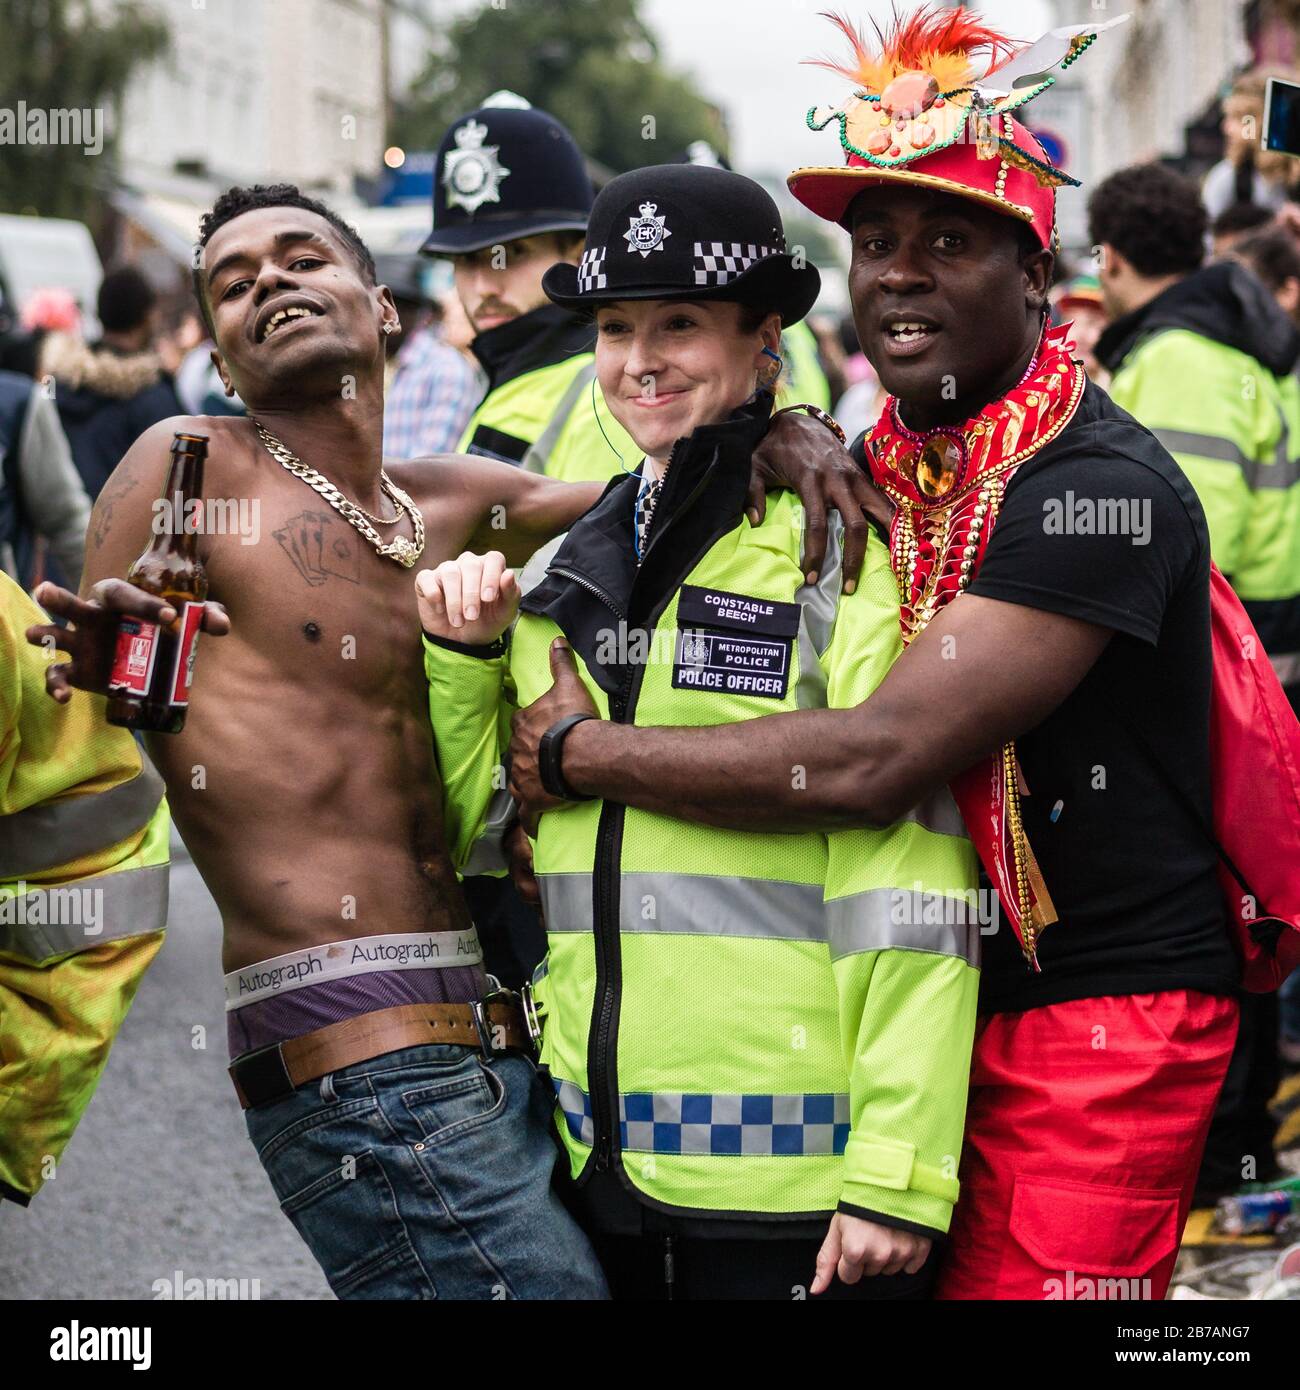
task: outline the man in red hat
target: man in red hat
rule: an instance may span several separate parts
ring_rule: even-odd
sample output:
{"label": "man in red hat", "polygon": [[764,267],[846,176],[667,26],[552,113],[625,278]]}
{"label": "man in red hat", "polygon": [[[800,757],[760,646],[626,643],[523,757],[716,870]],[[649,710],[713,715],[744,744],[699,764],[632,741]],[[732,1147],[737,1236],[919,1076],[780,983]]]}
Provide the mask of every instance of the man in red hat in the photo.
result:
{"label": "man in red hat", "polygon": [[[853,30],[857,92],[842,107],[809,113],[815,128],[837,120],[848,164],[792,174],[795,197],[853,234],[849,287],[861,345],[890,394],[878,424],[854,448],[892,504],[891,559],[900,586],[904,653],[874,694],[854,710],[787,713],[716,729],[640,729],[592,718],[574,727],[563,747],[562,781],[572,791],[719,826],[788,830],[895,822],[946,782],[952,787],[997,896],[998,918],[987,935],[959,1201],[939,1295],[954,1298],[1162,1297],[1171,1273],[1205,1134],[1237,1030],[1237,971],[1215,875],[1215,853],[1181,802],[1209,813],[1209,545],[1203,513],[1191,487],[1160,444],[1093,385],[1069,352],[1068,327],[1047,328],[1056,185],[1066,180],[1011,112],[1047,83],[1013,84],[1077,56],[1096,30],[1060,30],[1007,62],[1008,42],[960,11],[922,12],[898,24],[878,57]],[[537,742],[560,718],[590,708],[576,679],[558,662],[554,689],[516,717],[511,777],[528,816],[553,803],[537,772]],[[818,1268],[880,1272],[894,1256],[886,1234],[865,1255],[832,1227]],[[996,65],[976,79],[969,52],[991,47]],[[881,936],[898,928],[880,903]]]}

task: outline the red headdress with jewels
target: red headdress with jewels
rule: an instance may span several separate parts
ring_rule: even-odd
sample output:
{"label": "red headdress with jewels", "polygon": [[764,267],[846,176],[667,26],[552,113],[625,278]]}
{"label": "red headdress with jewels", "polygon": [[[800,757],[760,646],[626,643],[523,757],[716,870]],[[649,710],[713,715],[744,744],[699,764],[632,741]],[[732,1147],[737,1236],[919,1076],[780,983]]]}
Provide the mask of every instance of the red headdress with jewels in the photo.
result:
{"label": "red headdress with jewels", "polygon": [[855,90],[837,105],[812,108],[806,119],[814,131],[836,122],[847,161],[843,166],[798,169],[787,179],[794,197],[821,217],[843,224],[849,205],[863,187],[883,183],[905,183],[973,199],[1031,224],[1044,248],[1052,245],[1056,186],[1079,182],[1052,165],[1037,138],[1011,114],[1053,84],[1052,69],[1069,67],[1102,31],[1127,19],[1055,29],[1033,44],[1022,45],[987,26],[965,10],[924,7],[876,32],[877,45],[870,44],[863,31],[842,15],[824,14],[850,40],[851,61],[814,60],[855,84]]}

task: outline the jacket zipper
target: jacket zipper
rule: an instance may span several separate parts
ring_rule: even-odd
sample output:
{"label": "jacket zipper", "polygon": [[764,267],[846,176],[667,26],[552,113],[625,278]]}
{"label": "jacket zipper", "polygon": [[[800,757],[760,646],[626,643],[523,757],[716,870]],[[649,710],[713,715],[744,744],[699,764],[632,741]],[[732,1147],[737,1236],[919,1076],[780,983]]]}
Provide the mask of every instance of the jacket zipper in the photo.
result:
{"label": "jacket zipper", "polygon": [[[602,923],[613,920],[617,936],[616,906],[612,891],[613,874],[605,870],[612,847],[616,858],[624,807],[606,801],[602,806],[598,825],[593,896],[594,921],[593,926],[596,984],[588,1047],[588,1077],[592,1101],[596,1171],[606,1172],[611,1166],[613,1117],[617,1108],[614,1086],[604,1061],[612,1032],[618,959]],[[571,570],[553,566],[548,570],[586,590],[625,623],[625,613],[611,597],[593,582]],[[623,722],[627,704],[625,688],[609,698],[610,717],[615,722]]]}
{"label": "jacket zipper", "polygon": [[555,574],[570,580],[593,595],[621,619],[625,617],[624,612],[610,596],[593,582],[578,574],[565,568],[552,566],[548,569],[548,573]]}
{"label": "jacket zipper", "polygon": [[[615,1124],[618,1107],[617,1064],[612,1064],[617,1003],[621,992],[621,956],[618,911],[619,866],[626,806],[604,801],[597,830],[593,900],[595,911],[593,926],[596,983],[588,1050],[588,1076],[591,1089],[595,1169],[602,1174],[615,1166]],[[644,664],[628,670],[619,691],[609,698],[610,721],[625,724],[634,712],[646,668]],[[552,569],[588,590],[626,623],[626,616],[612,599],[591,582],[565,569]],[[673,585],[645,621],[647,630],[652,630],[681,583]],[[644,540],[642,564],[652,541],[664,532],[656,529],[657,507]],[[708,481],[703,477],[675,515],[686,512]],[[717,537],[711,537],[699,554],[695,556],[683,574],[688,574]]]}

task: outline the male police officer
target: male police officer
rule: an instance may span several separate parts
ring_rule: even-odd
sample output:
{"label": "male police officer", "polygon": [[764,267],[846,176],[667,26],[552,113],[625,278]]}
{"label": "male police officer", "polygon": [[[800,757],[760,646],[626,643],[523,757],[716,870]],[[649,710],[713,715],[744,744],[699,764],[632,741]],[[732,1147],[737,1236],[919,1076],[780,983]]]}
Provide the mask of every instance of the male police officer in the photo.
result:
{"label": "male police officer", "polygon": [[622,459],[634,462],[633,447],[594,390],[593,328],[588,320],[548,302],[541,288],[542,274],[557,261],[577,262],[594,194],[581,151],[561,122],[510,93],[499,93],[451,126],[440,145],[435,172],[433,229],[422,250],[451,259],[457,291],[476,333],[472,349],[489,376],[488,393],[469,423],[460,451],[489,456],[568,481],[603,481],[619,471]]}

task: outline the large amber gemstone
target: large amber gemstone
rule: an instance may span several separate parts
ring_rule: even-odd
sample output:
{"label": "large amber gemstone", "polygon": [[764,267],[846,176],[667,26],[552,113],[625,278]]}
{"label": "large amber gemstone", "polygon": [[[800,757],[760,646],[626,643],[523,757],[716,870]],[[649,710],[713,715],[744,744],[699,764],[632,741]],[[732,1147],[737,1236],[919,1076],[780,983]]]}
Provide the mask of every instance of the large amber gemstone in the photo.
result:
{"label": "large amber gemstone", "polygon": [[963,460],[963,453],[957,442],[949,436],[936,435],[922,446],[916,465],[916,483],[923,494],[930,498],[938,498],[947,494],[956,484],[960,476]]}
{"label": "large amber gemstone", "polygon": [[886,153],[892,144],[892,132],[887,129],[872,132],[867,141],[867,149],[870,154],[877,155],[882,155]]}
{"label": "large amber gemstone", "polygon": [[909,71],[900,74],[889,83],[881,94],[880,105],[882,110],[897,117],[911,118],[919,115],[930,108],[939,93],[938,85],[934,77],[919,71]]}

